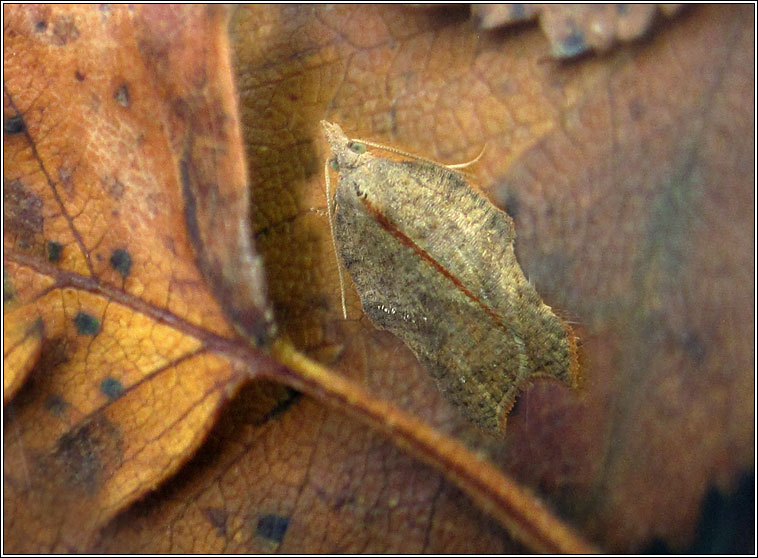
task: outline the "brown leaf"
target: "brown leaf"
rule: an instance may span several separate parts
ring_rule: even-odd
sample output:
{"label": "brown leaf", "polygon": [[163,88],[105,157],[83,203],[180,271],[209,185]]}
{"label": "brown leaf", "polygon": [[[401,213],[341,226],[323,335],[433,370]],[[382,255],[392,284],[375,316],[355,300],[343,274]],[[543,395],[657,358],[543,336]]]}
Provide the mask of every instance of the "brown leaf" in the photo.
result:
{"label": "brown leaf", "polygon": [[[525,490],[486,462],[485,455],[532,487],[589,537],[614,550],[642,549],[655,537],[679,546],[691,540],[700,501],[709,482],[727,488],[737,472],[752,463],[751,343],[749,294],[753,145],[744,139],[752,119],[750,60],[752,31],[739,7],[697,8],[650,42],[607,58],[564,67],[539,62],[545,47],[537,31],[524,31],[518,55],[502,48],[503,37],[474,35],[462,14],[431,13],[399,7],[252,6],[238,9],[232,23],[242,122],[253,191],[253,226],[280,328],[297,346],[342,372],[343,377],[306,360],[281,338],[272,347],[289,368],[262,367],[255,351],[234,341],[219,308],[231,313],[224,288],[256,278],[223,268],[234,260],[214,243],[212,191],[239,207],[239,168],[214,145],[216,130],[234,147],[234,129],[212,124],[218,97],[229,104],[228,89],[204,95],[211,118],[199,125],[169,102],[216,82],[183,75],[198,66],[223,82],[218,34],[201,32],[217,16],[160,7],[167,51],[216,53],[174,66],[133,46],[147,35],[144,12],[123,10],[64,19],[45,34],[47,48],[67,48],[114,17],[142,22],[94,45],[130,45],[117,67],[154,95],[137,128],[164,141],[137,161],[150,167],[139,188],[173,198],[156,214],[170,223],[138,238],[151,243],[165,231],[175,235],[176,264],[193,276],[187,305],[168,309],[185,320],[162,328],[208,345],[207,354],[231,366],[249,357],[255,370],[341,408],[383,432],[402,449],[350,418],[281,387],[255,382],[236,398],[198,457],[162,490],[117,518],[94,546],[70,538],[78,517],[65,521],[58,537],[49,528],[61,523],[60,501],[78,513],[89,503],[95,511],[82,530],[89,533],[113,514],[98,502],[98,482],[119,476],[92,463],[116,464],[123,447],[162,451],[164,438],[126,431],[112,417],[156,415],[135,393],[131,409],[114,409],[133,389],[87,421],[61,432],[55,451],[29,452],[37,431],[62,405],[52,398],[47,415],[29,410],[47,382],[91,389],[84,372],[103,372],[103,360],[84,360],[79,335],[60,332],[62,354],[77,349],[78,375],[59,363],[22,390],[7,410],[6,465],[6,538],[12,532],[16,548],[96,549],[101,551],[504,552],[520,550],[503,530],[461,498],[456,486],[535,549],[588,548]],[[349,321],[342,321],[320,173],[327,150],[317,127],[322,118],[336,120],[349,132],[453,163],[471,158],[488,145],[478,172],[481,185],[516,218],[518,259],[547,301],[583,323],[586,389],[578,394],[554,385],[536,384],[521,398],[503,446],[465,427],[406,348],[365,321],[352,291]],[[67,301],[122,308],[159,322],[168,314],[151,314],[130,285],[118,272],[90,274],[83,255],[109,245],[64,238],[61,264],[41,263],[48,222],[39,233],[33,200],[14,209],[27,247],[13,245],[8,277],[21,305],[36,297],[44,280],[75,277]],[[40,477],[41,464],[24,480],[24,458],[31,456],[95,490],[95,497],[60,499],[47,483],[17,494]],[[35,88],[6,84],[7,92],[27,91],[20,114],[48,114],[45,84],[76,74],[57,50]],[[206,211],[194,245],[182,216],[181,163],[191,160],[195,171],[183,185]],[[236,325],[252,341],[264,343],[267,319],[252,290]],[[81,172],[54,176],[32,191],[45,203],[47,189],[100,184]],[[143,96],[119,83],[101,91],[102,106],[126,108]],[[14,159],[34,170],[40,158],[58,169],[65,148],[37,158],[20,149]],[[188,443],[173,455],[187,455],[210,421],[197,420]],[[20,68],[34,68],[39,53],[17,49]],[[28,140],[53,136],[37,123],[23,136]],[[121,178],[102,187],[107,192],[129,192]],[[103,164],[102,158],[77,156],[84,169]],[[109,159],[128,170],[129,149]],[[211,163],[202,158],[204,144],[186,136],[209,139]],[[39,304],[40,311],[61,317],[61,306]],[[230,388],[236,384],[232,371],[214,385]],[[5,170],[6,180],[40,174]],[[398,406],[436,426],[436,431],[398,410]],[[449,435],[453,434],[481,452],[476,456]],[[441,476],[405,454],[404,450],[434,466]],[[112,49],[99,81],[108,82]],[[171,386],[193,393],[191,379]],[[162,386],[154,373],[143,389]],[[78,17],[92,17],[90,26],[77,25]],[[154,484],[165,477],[145,469]],[[159,411],[155,423],[171,424]],[[68,122],[71,110],[53,121]],[[79,203],[75,216],[89,216]],[[128,471],[143,474],[141,463]]]}
{"label": "brown leaf", "polygon": [[[260,261],[254,254],[248,229],[246,183],[222,11],[202,8],[111,8],[31,6],[8,8],[8,78],[4,92],[9,163],[4,170],[7,187],[5,263],[9,301],[5,309],[15,326],[8,340],[42,337],[41,343],[6,354],[6,365],[13,368],[11,394],[30,372],[34,372],[6,409],[9,431],[5,454],[9,544],[18,549],[80,550],[90,548],[95,534],[114,514],[148,492],[180,466],[203,439],[220,404],[238,386],[243,373],[271,375],[341,407],[386,432],[450,476],[530,544],[550,550],[589,548],[528,494],[466,448],[298,354],[282,339],[274,346],[276,355],[294,369],[275,368],[246,342],[233,336],[228,320],[255,345],[268,345],[275,332],[263,289]],[[269,542],[287,526],[279,515],[263,514],[258,529]],[[225,510],[213,508],[207,515],[217,525]],[[53,101],[61,91],[68,91],[66,104]],[[128,50],[113,50],[128,37]]]}
{"label": "brown leaf", "polygon": [[208,552],[240,553],[393,552],[506,552],[524,549],[513,542],[496,523],[475,508],[460,492],[389,441],[342,414],[273,384],[256,383],[247,387],[224,414],[206,446],[180,475],[148,500],[132,508],[104,533],[100,551],[155,552],[193,552],[200,548]]}
{"label": "brown leaf", "polygon": [[[470,33],[465,13],[386,7],[296,7],[240,9],[233,26],[245,133],[254,191],[254,223],[278,318],[296,345],[317,356],[329,348],[336,366],[375,394],[492,453],[499,464],[545,496],[567,518],[610,550],[640,550],[657,538],[679,548],[691,541],[704,495],[711,483],[727,491],[738,473],[752,464],[752,328],[750,289],[753,185],[749,106],[751,29],[738,8],[696,8],[661,30],[655,37],[603,59],[590,59],[567,66],[542,62],[544,48],[538,30],[520,32],[518,53],[503,48],[503,37]],[[403,346],[390,336],[379,334],[362,318],[356,292],[348,288],[348,322],[341,321],[335,261],[326,221],[321,167],[328,150],[317,128],[320,118],[338,122],[348,133],[448,162],[468,161],[487,145],[478,173],[490,196],[515,216],[519,261],[547,302],[581,323],[586,386],[579,395],[551,384],[535,384],[522,399],[501,448],[465,428]]]}
{"label": "brown leaf", "polygon": [[[26,386],[6,408],[4,464],[5,541],[16,552],[72,551],[86,548],[92,535],[116,513],[157,486],[192,454],[208,432],[220,405],[244,378],[239,362],[231,362],[218,350],[237,338],[195,264],[194,250],[214,294],[224,290],[224,276],[213,271],[234,267],[230,262],[208,261],[205,230],[214,217],[204,201],[210,194],[224,207],[224,219],[244,224],[247,197],[232,82],[215,79],[215,71],[229,75],[224,16],[196,10],[163,11],[30,5],[5,7],[4,168],[4,238],[5,398],[11,398],[26,380]],[[253,337],[264,331],[265,300],[261,284],[250,281],[250,297],[237,288],[240,311],[234,317],[242,330]],[[167,63],[142,51],[155,47],[158,24],[180,25],[184,37],[164,34],[177,58],[169,61],[163,83],[154,78],[150,64]],[[224,168],[211,170],[225,185],[207,195],[195,186],[204,179],[198,158]],[[223,230],[243,240],[230,246],[250,255],[249,233],[228,227]],[[187,84],[182,69],[193,76],[207,72],[209,85]],[[192,171],[181,177],[175,153]],[[205,49],[201,56],[187,45],[198,39]],[[213,136],[204,133],[209,118],[213,120]],[[179,104],[184,112],[178,118],[171,111]],[[189,219],[195,218],[196,228],[187,233]],[[237,255],[237,264],[254,261]],[[183,117],[193,123],[182,130]],[[236,167],[223,158],[237,159]]]}

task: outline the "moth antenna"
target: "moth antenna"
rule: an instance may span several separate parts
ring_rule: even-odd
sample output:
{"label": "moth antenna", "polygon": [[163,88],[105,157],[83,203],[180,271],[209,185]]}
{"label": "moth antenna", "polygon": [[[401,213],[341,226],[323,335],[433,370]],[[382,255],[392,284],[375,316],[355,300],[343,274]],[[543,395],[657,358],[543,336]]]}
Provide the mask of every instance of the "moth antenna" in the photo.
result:
{"label": "moth antenna", "polygon": [[347,319],[345,292],[343,275],[334,232],[334,214],[332,205],[333,203],[331,193],[329,173],[329,159],[327,158],[324,168],[325,172],[326,198],[327,204],[328,218],[330,227],[332,243],[335,255],[337,265],[339,282],[340,286],[341,303],[344,319]]}
{"label": "moth antenna", "polygon": [[431,159],[418,155],[398,149],[397,148],[366,140],[360,139],[356,140],[353,140],[375,148],[381,149],[388,152],[425,162],[437,165],[440,165],[440,163]]}
{"label": "moth antenna", "polygon": [[483,156],[486,149],[486,143],[482,148],[479,154],[473,159],[467,162],[463,163],[456,164],[446,165],[445,166],[450,169],[460,169],[465,168],[474,164],[478,162]]}
{"label": "moth antenna", "polygon": [[368,146],[383,150],[392,153],[417,160],[444,167],[453,170],[465,168],[478,162],[485,152],[486,144],[485,145],[477,156],[472,160],[464,163],[454,164],[449,164],[441,163],[432,159],[378,143],[361,139],[354,139],[353,141],[362,143]]}

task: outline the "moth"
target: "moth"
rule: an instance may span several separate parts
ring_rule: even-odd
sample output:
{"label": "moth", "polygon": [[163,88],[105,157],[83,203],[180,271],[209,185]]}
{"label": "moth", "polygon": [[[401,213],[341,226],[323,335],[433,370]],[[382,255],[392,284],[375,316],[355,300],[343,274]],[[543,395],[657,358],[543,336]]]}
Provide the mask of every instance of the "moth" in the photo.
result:
{"label": "moth", "polygon": [[[552,378],[574,388],[577,384],[578,366],[576,339],[569,325],[548,307],[525,277],[514,255],[515,230],[512,219],[469,185],[465,176],[451,167],[370,142],[350,140],[336,123],[321,122],[333,155],[325,167],[328,199],[330,194],[329,168],[340,173],[334,200],[327,199],[335,249],[353,281],[360,296],[363,311],[378,328],[389,330],[406,344],[435,380],[442,393],[469,420],[488,432],[501,435],[518,392],[536,378]],[[415,160],[399,161],[378,157],[367,151],[369,146],[394,151]]]}

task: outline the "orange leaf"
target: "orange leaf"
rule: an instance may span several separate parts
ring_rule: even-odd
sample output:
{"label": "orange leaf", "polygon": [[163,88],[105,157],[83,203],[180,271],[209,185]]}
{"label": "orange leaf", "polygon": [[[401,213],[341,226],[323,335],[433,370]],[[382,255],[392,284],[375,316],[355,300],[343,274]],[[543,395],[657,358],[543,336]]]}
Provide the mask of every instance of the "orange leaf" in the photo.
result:
{"label": "orange leaf", "polygon": [[[148,64],[161,61],[140,51],[154,47],[157,17],[172,15],[117,7],[6,6],[4,215],[5,311],[5,398],[13,396],[28,374],[27,386],[6,409],[5,467],[6,541],[18,551],[85,549],[90,537],[117,512],[158,485],[187,459],[203,440],[221,404],[244,378],[241,366],[218,354],[218,347],[237,339],[213,294],[224,291],[225,283],[214,272],[229,262],[210,261],[206,229],[212,220],[201,192],[185,192],[204,177],[200,168],[215,151],[242,162],[231,82],[214,79],[216,70],[229,75],[223,16],[187,11],[179,27],[188,35],[171,42],[174,47],[202,37],[206,57],[170,61],[195,77],[205,71],[210,84],[202,90],[190,83],[192,95],[183,95],[186,76],[173,73],[172,96],[167,96]],[[224,218],[241,223],[247,209],[244,168],[219,161],[224,171],[212,170],[224,183]],[[239,327],[252,335],[260,331],[266,298],[259,282],[257,296],[240,297],[238,308],[245,311]],[[182,164],[193,169],[181,177],[175,154],[183,141]],[[249,236],[244,228],[240,250],[250,255]],[[183,113],[176,117],[171,111],[183,100]],[[213,117],[211,136],[201,128]],[[182,129],[183,117],[192,121],[191,129]],[[179,55],[196,53],[178,48]]]}
{"label": "orange leaf", "polygon": [[[175,472],[204,438],[220,405],[245,376],[266,374],[301,388],[353,414],[392,434],[442,471],[463,466],[472,472],[451,476],[510,525],[518,527],[525,541],[545,549],[588,548],[527,493],[455,441],[444,439],[426,425],[293,352],[285,341],[277,340],[275,354],[294,369],[275,367],[254,348],[270,344],[276,331],[264,291],[260,259],[254,254],[247,219],[247,189],[223,12],[215,9],[174,7],[115,8],[24,6],[8,8],[5,103],[8,162],[6,166],[5,261],[10,340],[34,338],[29,332],[41,331],[42,343],[6,354],[14,391],[29,372],[25,388],[9,403],[5,457],[9,544],[18,549],[87,549],[109,519]],[[282,522],[270,513],[259,519],[262,534],[281,532]],[[516,515],[501,508],[501,499],[519,503]],[[61,91],[68,91],[66,104],[56,101]],[[535,529],[529,522],[530,512],[540,519]],[[507,483],[490,495],[486,487]],[[237,338],[230,324],[249,340]],[[130,36],[126,51],[119,46]]]}
{"label": "orange leaf", "polygon": [[[696,7],[645,43],[565,66],[542,61],[547,48],[537,29],[477,35],[461,10],[415,10],[400,6],[248,6],[236,9],[231,23],[240,123],[221,13],[201,7],[21,7],[6,7],[5,263],[11,350],[4,353],[18,391],[6,408],[5,472],[6,542],[17,551],[74,550],[168,552],[506,552],[531,550],[590,551],[584,536],[614,551],[641,550],[656,539],[679,548],[693,541],[701,501],[710,484],[728,492],[739,472],[752,465],[752,389],[751,234],[753,201],[751,73],[752,29],[742,7]],[[350,133],[452,163],[472,158],[488,146],[475,172],[488,196],[515,216],[519,262],[548,303],[580,322],[586,383],[582,393],[538,382],[522,397],[510,420],[505,442],[489,439],[460,420],[406,347],[362,318],[356,293],[348,291],[349,320],[342,319],[320,170],[328,149],[317,125],[322,118],[337,121]],[[100,530],[117,512],[148,493],[190,456],[209,430],[221,402],[238,387],[244,372],[304,391],[259,381],[248,384],[225,410],[204,447],[173,479]],[[243,134],[253,198],[252,227],[262,267],[247,232]],[[276,340],[261,271],[282,333]]]}

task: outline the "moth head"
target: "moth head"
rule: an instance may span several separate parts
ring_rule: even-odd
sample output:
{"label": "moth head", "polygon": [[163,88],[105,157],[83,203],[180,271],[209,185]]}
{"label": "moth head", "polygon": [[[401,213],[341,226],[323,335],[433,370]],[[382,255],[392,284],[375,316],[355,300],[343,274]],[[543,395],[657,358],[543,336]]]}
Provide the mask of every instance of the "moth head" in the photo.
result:
{"label": "moth head", "polygon": [[366,144],[359,141],[352,140],[344,134],[339,125],[329,122],[323,121],[321,122],[327,141],[329,142],[333,156],[329,163],[331,169],[337,171],[346,168],[354,168],[360,165],[365,159],[372,157],[367,152]]}

